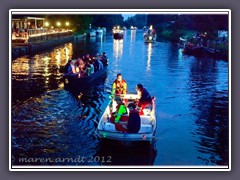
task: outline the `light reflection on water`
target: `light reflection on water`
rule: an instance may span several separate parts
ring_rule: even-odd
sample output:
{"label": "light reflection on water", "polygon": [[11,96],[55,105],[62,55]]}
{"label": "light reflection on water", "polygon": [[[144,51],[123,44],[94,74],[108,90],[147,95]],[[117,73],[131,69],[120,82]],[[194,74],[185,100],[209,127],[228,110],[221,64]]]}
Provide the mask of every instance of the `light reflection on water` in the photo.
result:
{"label": "light reflection on water", "polygon": [[[107,165],[123,164],[152,165],[228,165],[228,62],[220,60],[214,60],[206,57],[198,58],[191,56],[183,55],[176,45],[160,42],[151,44],[143,43],[142,31],[126,31],[122,41],[114,41],[111,35],[86,39],[82,41],[76,41],[51,49],[47,52],[40,53],[32,57],[21,57],[12,61],[12,99],[13,103],[12,114],[12,129],[13,137],[12,143],[13,155],[17,157],[71,157],[100,155],[104,156],[112,155],[112,162]],[[107,146],[103,146],[95,135],[96,126],[101,114],[106,106],[111,89],[111,84],[116,77],[117,73],[122,73],[123,77],[128,83],[128,92],[135,92],[135,84],[142,83],[156,99],[158,126],[156,136],[156,141],[147,152],[140,152],[138,148],[128,148],[124,145],[116,144],[117,150],[112,150]],[[107,52],[109,59],[108,75],[95,86],[77,92],[65,90],[63,86],[61,69],[69,59],[76,58],[88,53],[94,55],[103,51]],[[96,162],[88,164],[105,164]],[[124,154],[119,154],[119,149]]]}

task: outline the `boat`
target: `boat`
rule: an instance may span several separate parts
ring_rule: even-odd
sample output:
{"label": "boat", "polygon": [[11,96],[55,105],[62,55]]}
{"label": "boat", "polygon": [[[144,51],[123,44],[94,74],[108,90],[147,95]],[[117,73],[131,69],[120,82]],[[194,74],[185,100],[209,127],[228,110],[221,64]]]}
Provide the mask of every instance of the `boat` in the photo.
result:
{"label": "boat", "polygon": [[206,54],[206,47],[202,46],[196,46],[189,42],[187,44],[183,49],[183,53],[185,54],[197,56],[202,56]]}
{"label": "boat", "polygon": [[[155,99],[156,98],[153,98],[152,103],[153,104],[148,107],[147,107],[143,110],[145,114],[140,116],[141,120],[141,127],[138,133],[131,133],[121,132],[117,130],[116,131],[115,124],[111,123],[109,119],[110,119],[111,109],[114,113],[114,100],[111,104],[111,99],[100,119],[97,128],[97,135],[103,140],[115,140],[125,142],[146,142],[150,143],[153,141],[156,129],[157,122],[156,121]],[[128,104],[135,101],[138,97],[138,95],[136,94],[127,94],[119,96]]]}
{"label": "boat", "polygon": [[179,40],[178,47],[182,47],[185,48],[188,42],[188,39],[185,37],[180,37]]}
{"label": "boat", "polygon": [[96,35],[98,36],[102,36],[103,35],[103,31],[99,26],[98,29],[96,31]]}
{"label": "boat", "polygon": [[123,31],[127,30],[126,26],[123,26],[122,30],[125,30]]}
{"label": "boat", "polygon": [[98,81],[103,78],[107,75],[107,66],[104,67],[104,68],[95,72],[89,76],[83,76],[81,77],[79,73],[71,74],[65,74],[63,75],[64,87],[67,88],[71,87],[72,88],[79,88],[91,85],[94,85],[96,81]]}
{"label": "boat", "polygon": [[150,43],[155,42],[156,42],[157,36],[156,34],[152,35],[152,34],[145,33],[144,36],[144,42]]}
{"label": "boat", "polygon": [[132,26],[131,25],[130,30],[137,30],[139,28]]}
{"label": "boat", "polygon": [[113,38],[116,39],[123,39],[123,37],[124,31],[120,29],[119,25],[118,27],[114,27],[112,31],[113,35]]}
{"label": "boat", "polygon": [[91,37],[96,37],[96,30],[92,29],[90,29],[88,33],[88,36]]}
{"label": "boat", "polygon": [[153,29],[152,25],[148,28],[150,29],[146,29],[144,32],[143,36],[144,38],[144,42],[151,43],[156,41],[157,37],[156,31],[157,30]]}

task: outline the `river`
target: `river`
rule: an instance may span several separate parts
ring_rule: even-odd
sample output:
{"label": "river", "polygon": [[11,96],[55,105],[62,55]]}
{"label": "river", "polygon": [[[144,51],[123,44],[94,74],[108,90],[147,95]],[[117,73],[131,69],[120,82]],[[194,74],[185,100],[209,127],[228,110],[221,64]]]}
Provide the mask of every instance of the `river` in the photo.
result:
{"label": "river", "polygon": [[[229,81],[228,77],[229,69],[227,61],[205,57],[197,57],[184,55],[177,45],[168,42],[144,43],[141,29],[133,31],[127,30],[124,34],[124,40],[114,40],[110,34],[100,37],[87,38],[83,40],[77,40],[48,49],[33,56],[24,56],[12,60],[12,97],[11,121],[12,133],[12,165],[77,165],[81,166],[102,165],[142,165],[165,166],[205,166],[228,165],[229,161],[229,124],[228,93]],[[156,138],[148,151],[144,151],[145,147],[138,145],[129,147],[125,144],[119,144],[115,146],[113,142],[103,145],[95,133],[98,121],[108,102],[112,83],[119,72],[128,83],[128,92],[135,92],[136,84],[141,83],[147,88],[151,95],[156,97],[157,123]],[[94,55],[105,51],[109,59],[107,75],[102,82],[80,92],[73,92],[64,89],[61,69],[69,59],[74,59],[88,53]],[[41,158],[49,158],[48,161],[40,161]]]}

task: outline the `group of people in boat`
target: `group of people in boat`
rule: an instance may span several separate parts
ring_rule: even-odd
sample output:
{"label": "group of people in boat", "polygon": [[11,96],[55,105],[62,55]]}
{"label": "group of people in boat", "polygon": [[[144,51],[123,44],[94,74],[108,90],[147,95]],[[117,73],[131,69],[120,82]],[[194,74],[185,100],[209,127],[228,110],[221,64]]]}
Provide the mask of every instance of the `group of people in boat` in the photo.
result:
{"label": "group of people in boat", "polygon": [[65,66],[64,69],[64,73],[65,75],[76,74],[80,79],[80,77],[89,76],[98,71],[102,69],[108,65],[108,58],[105,52],[102,52],[102,54],[98,54],[95,56],[97,57],[91,56],[88,54],[77,59],[69,60]]}
{"label": "group of people in boat", "polygon": [[148,28],[144,29],[144,37],[151,36],[151,35],[154,36],[156,35],[156,30],[152,28],[154,27],[151,26],[147,29]]}
{"label": "group of people in boat", "polygon": [[[127,84],[125,80],[123,79],[121,74],[117,74],[117,79],[113,82],[112,87],[112,98],[116,103],[116,111],[111,113],[110,122],[114,123],[117,130],[123,132],[132,133],[136,133],[140,130],[141,124],[141,120],[140,116],[144,115],[143,109],[144,109],[148,106],[152,106],[152,97],[145,87],[144,89],[143,84],[137,84],[136,86],[136,90],[138,95],[138,99],[133,103],[129,103],[127,106],[127,102],[123,99],[120,98],[120,95],[125,94],[127,94]],[[129,115],[128,112],[127,107],[129,110]],[[112,105],[113,107],[113,102]]]}

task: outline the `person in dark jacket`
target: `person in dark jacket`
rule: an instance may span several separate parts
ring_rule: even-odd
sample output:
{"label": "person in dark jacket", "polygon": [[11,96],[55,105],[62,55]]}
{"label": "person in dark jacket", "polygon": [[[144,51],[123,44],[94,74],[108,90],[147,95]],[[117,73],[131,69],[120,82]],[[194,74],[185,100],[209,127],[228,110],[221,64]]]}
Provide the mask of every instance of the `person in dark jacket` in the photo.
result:
{"label": "person in dark jacket", "polygon": [[64,74],[68,74],[69,72],[68,73],[69,68],[71,65],[71,60],[68,60],[68,61],[64,67]]}
{"label": "person in dark jacket", "polygon": [[137,106],[140,107],[140,115],[141,115],[145,114],[143,113],[143,109],[147,106],[152,104],[152,98],[148,91],[147,92],[146,88],[144,88],[142,84],[137,84],[136,89],[137,92],[139,96],[139,98],[137,102]]}
{"label": "person in dark jacket", "polygon": [[130,133],[138,133],[140,129],[141,125],[141,121],[139,113],[135,108],[136,108],[136,105],[133,103],[129,103],[128,107],[130,112],[129,111],[129,116],[127,124],[127,132]]}

